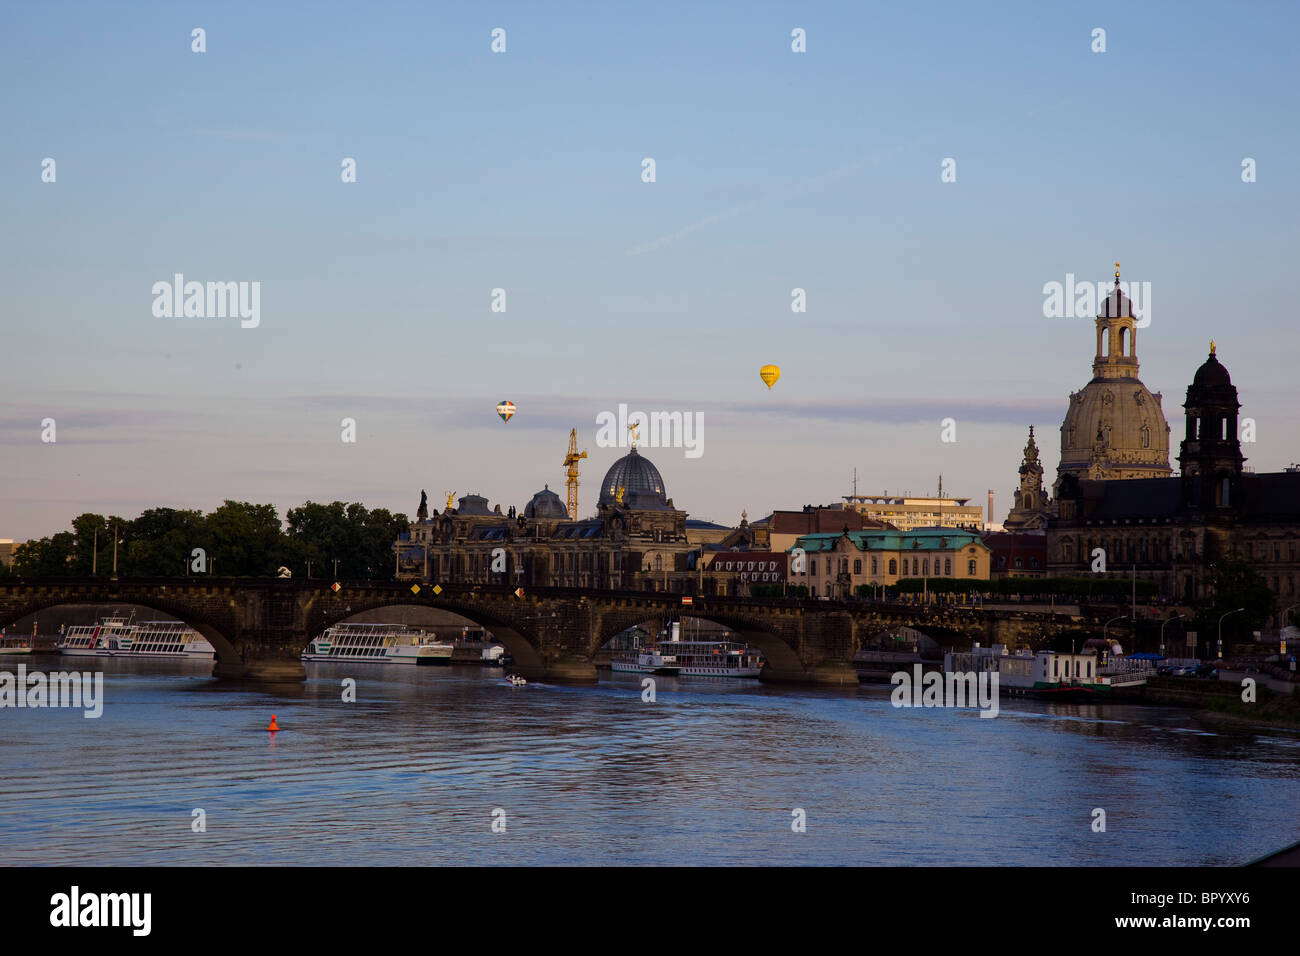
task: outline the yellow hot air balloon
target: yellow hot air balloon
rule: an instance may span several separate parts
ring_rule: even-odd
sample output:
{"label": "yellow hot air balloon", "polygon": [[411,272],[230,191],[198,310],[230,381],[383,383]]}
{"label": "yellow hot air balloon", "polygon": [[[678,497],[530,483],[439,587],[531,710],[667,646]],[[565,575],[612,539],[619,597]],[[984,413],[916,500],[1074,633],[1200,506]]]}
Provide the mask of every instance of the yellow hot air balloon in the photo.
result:
{"label": "yellow hot air balloon", "polygon": [[769,389],[778,381],[781,375],[781,371],[779,367],[775,365],[769,364],[764,366],[760,370],[760,376]]}

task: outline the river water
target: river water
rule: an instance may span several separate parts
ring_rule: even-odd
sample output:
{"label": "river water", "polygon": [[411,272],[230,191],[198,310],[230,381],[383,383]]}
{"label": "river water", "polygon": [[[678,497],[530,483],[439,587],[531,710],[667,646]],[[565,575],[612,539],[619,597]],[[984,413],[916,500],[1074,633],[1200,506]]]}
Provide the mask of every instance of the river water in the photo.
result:
{"label": "river water", "polygon": [[[0,834],[7,864],[836,864],[1091,865],[1237,864],[1300,840],[1300,734],[1280,729],[1228,730],[1198,724],[1188,711],[1158,707],[1073,705],[1004,699],[997,719],[980,719],[975,710],[893,708],[887,684],[841,690],[774,687],[747,681],[658,678],[656,701],[644,703],[638,675],[606,675],[600,686],[508,685],[494,669],[312,664],[305,684],[272,688],[214,681],[208,663],[35,659],[28,668],[104,670],[104,715],[86,720],[79,710],[0,709]],[[343,679],[356,680],[356,703],[343,702]],[[1106,832],[1093,832],[1094,807],[1106,810]],[[805,812],[806,832],[793,831],[794,809]],[[194,833],[194,810],[202,809],[206,830]],[[273,712],[282,732],[264,731]]]}

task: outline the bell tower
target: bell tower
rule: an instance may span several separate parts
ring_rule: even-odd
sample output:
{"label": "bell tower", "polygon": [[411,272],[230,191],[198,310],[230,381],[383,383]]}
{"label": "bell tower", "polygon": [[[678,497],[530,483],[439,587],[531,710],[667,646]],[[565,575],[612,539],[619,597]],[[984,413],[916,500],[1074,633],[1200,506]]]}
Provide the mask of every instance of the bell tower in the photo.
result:
{"label": "bell tower", "polygon": [[1043,469],[1034,435],[1034,427],[1030,426],[1028,440],[1024,450],[1024,457],[1019,469],[1020,481],[1018,489],[1013,492],[1013,505],[1003,527],[1009,531],[1032,530],[1046,527],[1048,497],[1043,487]]}
{"label": "bell tower", "polygon": [[1238,412],[1240,408],[1237,392],[1226,369],[1217,359],[1215,345],[1212,340],[1209,356],[1196,373],[1185,402],[1186,430],[1179,457],[1181,472],[1181,504],[1183,509],[1209,514],[1229,511],[1237,506],[1244,461],[1238,436]]}

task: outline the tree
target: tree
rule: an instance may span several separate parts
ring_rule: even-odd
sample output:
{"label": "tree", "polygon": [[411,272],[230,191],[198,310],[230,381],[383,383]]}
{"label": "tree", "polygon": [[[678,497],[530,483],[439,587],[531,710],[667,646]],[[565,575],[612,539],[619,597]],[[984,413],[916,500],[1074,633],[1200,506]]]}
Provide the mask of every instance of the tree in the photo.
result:
{"label": "tree", "polygon": [[[1230,639],[1240,641],[1249,639],[1253,630],[1263,624],[1272,615],[1275,605],[1275,595],[1268,587],[1264,577],[1257,572],[1252,565],[1234,556],[1215,562],[1209,581],[1209,602],[1196,613],[1195,626],[1204,640],[1217,641],[1220,619],[1225,643]],[[1246,609],[1223,619],[1224,615],[1239,608]]]}
{"label": "tree", "polygon": [[287,533],[294,562],[291,566],[297,573],[305,573],[308,559],[312,562],[313,574],[334,575],[334,561],[338,562],[337,577],[347,579],[370,579],[390,577],[393,560],[392,544],[400,534],[410,530],[409,519],[404,515],[394,515],[385,509],[368,510],[360,503],[333,502],[327,505],[309,501],[297,508],[289,509],[286,514]]}
{"label": "tree", "polygon": [[211,545],[207,550],[209,561],[215,561],[215,573],[221,576],[273,576],[278,568],[289,559],[289,548],[283,535],[280,518],[274,505],[262,505],[228,500],[205,518],[203,539]]}
{"label": "tree", "polygon": [[124,566],[124,573],[134,576],[160,577],[188,574],[194,548],[203,548],[206,552],[209,546],[203,513],[198,510],[181,510],[165,508],[148,509],[130,523],[130,546],[128,558]]}
{"label": "tree", "polygon": [[68,576],[72,573],[69,569],[73,555],[74,535],[70,532],[61,532],[50,537],[28,541],[15,547],[13,558],[13,573],[25,577],[53,577]]}

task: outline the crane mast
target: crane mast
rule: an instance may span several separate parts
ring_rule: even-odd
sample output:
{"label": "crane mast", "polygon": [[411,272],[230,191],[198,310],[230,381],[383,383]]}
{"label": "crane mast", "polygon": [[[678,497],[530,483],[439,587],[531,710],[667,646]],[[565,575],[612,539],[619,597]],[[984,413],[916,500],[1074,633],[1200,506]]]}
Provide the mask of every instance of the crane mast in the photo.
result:
{"label": "crane mast", "polygon": [[564,461],[566,469],[567,499],[567,508],[570,520],[577,520],[578,514],[577,490],[579,482],[578,462],[587,457],[587,451],[577,452],[576,428],[571,431],[567,455]]}

